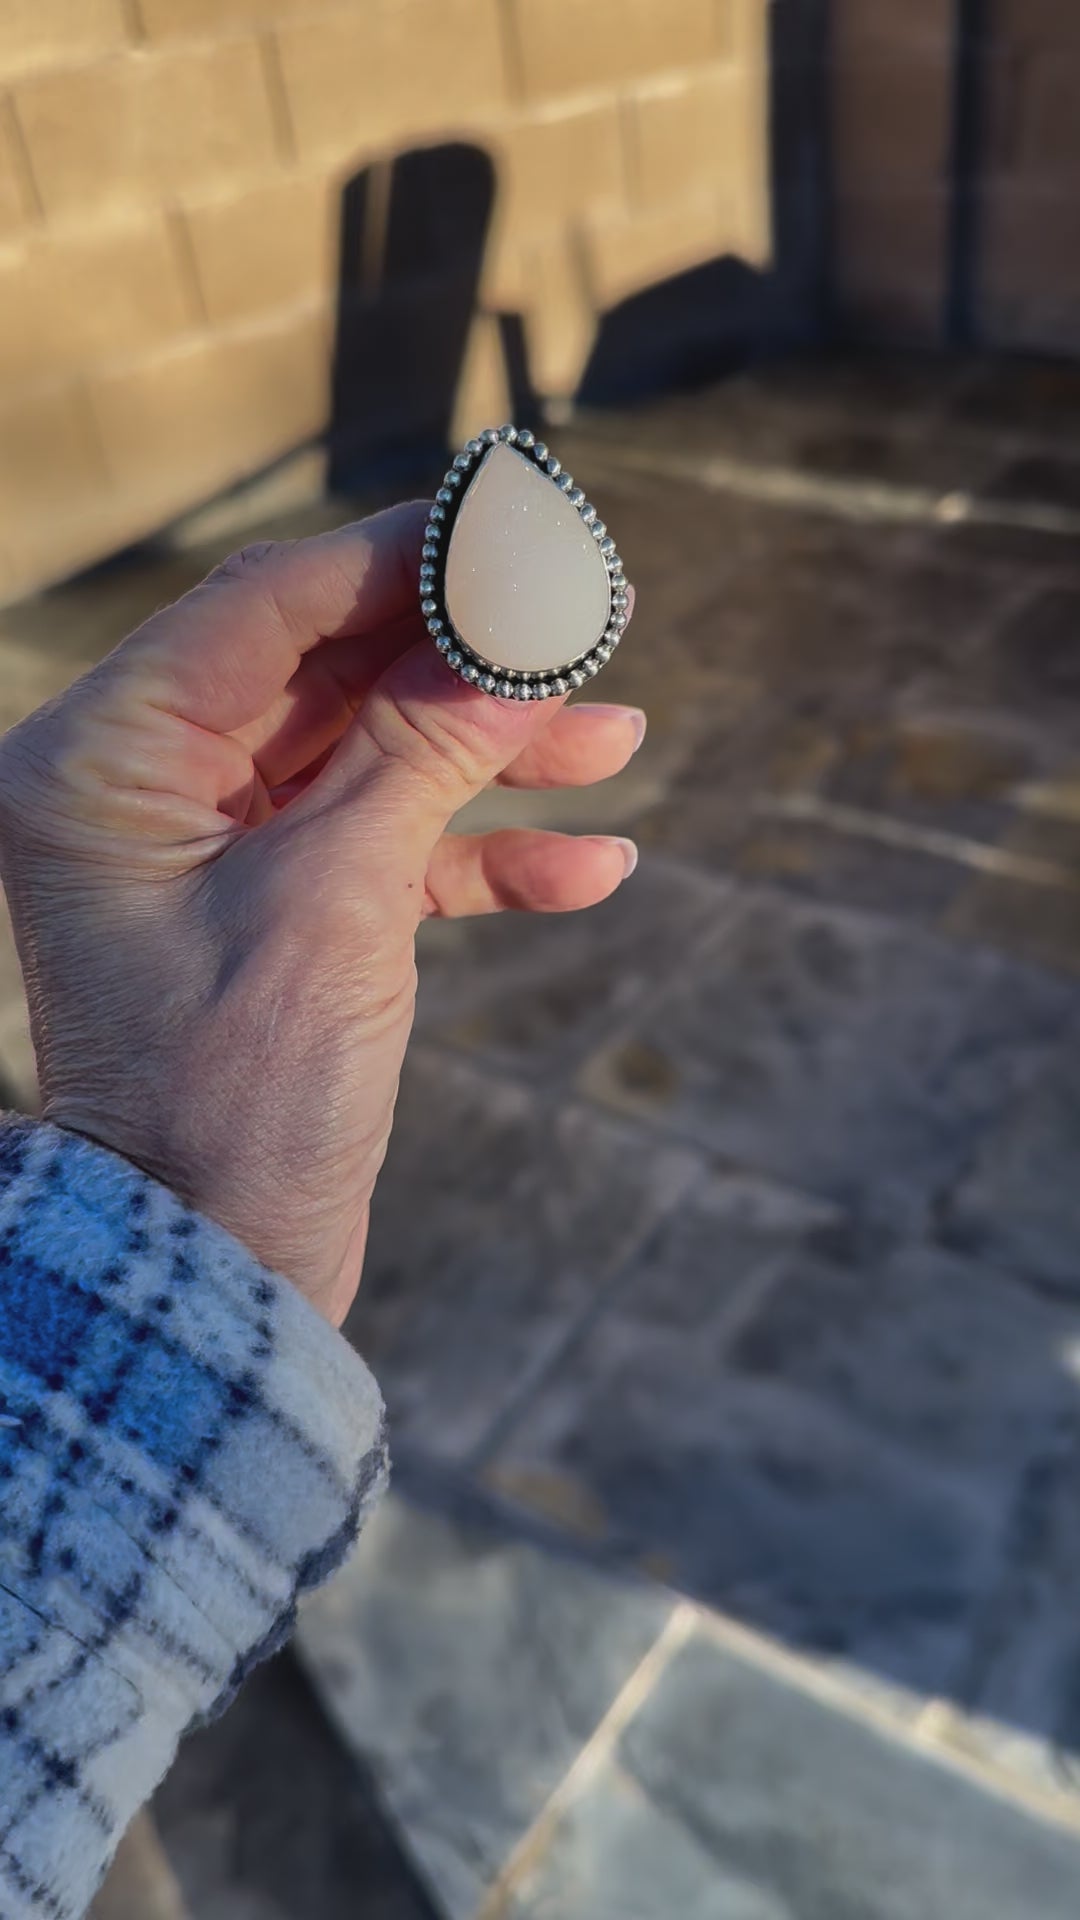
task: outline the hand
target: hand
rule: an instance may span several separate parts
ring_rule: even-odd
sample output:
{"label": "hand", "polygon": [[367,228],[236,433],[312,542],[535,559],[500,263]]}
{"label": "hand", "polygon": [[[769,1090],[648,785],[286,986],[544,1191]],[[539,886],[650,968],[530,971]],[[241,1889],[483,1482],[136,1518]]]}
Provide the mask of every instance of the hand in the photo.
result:
{"label": "hand", "polygon": [[317,539],[244,549],[175,605],[158,613],[69,691],[14,729],[0,746],[0,864],[26,978],[45,1115],[131,1158],[224,1225],[339,1325],[359,1282],[371,1192],[385,1153],[415,998],[414,935],[423,915],[584,908],[613,892],[633,861],[627,842],[527,831],[448,837],[451,816],[489,782],[532,787],[586,783],[619,771],[638,743],[644,719],[630,709],[499,702],[453,678],[424,635],[415,588],[425,507],[406,506]]}

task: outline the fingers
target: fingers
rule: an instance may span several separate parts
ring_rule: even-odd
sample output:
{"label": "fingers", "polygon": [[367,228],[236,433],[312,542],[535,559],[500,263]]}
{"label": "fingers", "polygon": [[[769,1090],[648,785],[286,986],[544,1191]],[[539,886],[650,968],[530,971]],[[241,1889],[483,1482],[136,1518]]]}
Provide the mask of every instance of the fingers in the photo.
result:
{"label": "fingers", "polygon": [[564,719],[561,700],[497,699],[449,674],[441,657],[426,639],[397,657],[367,694],[329,760],[295,803],[307,819],[335,813],[347,829],[356,800],[371,797],[371,783],[380,785],[380,805],[371,816],[386,825],[399,856],[407,849],[425,864],[451,817],[479,792],[513,768],[508,784],[557,784],[601,778],[623,765],[643,731],[643,715],[613,723],[622,736],[615,745],[609,716],[585,709],[584,718]]}
{"label": "fingers", "polygon": [[[646,717],[639,707],[606,707],[582,705],[553,712],[548,723],[497,778],[501,787],[587,787],[621,772],[646,735]],[[339,728],[327,739],[320,733],[311,737],[312,756],[291,752],[294,739],[285,725],[274,744],[256,755],[256,763],[276,807],[295,800],[327,766]],[[319,652],[303,664],[314,664],[322,657]],[[288,747],[288,764],[282,764],[283,747]]]}
{"label": "fingers", "polygon": [[515,760],[499,776],[499,783],[507,787],[538,789],[589,785],[610,777],[622,770],[643,741],[647,716],[639,709],[611,705],[582,703],[562,709],[542,731],[535,734]]}
{"label": "fingers", "polygon": [[364,698],[389,665],[424,635],[424,623],[416,606],[375,633],[361,637],[345,636],[327,640],[304,656],[282,694],[253,723],[235,730],[233,737],[246,749],[266,784],[272,788],[288,783],[322,757],[338,742]]}
{"label": "fingers", "polygon": [[[262,779],[271,790],[288,783],[322,757],[340,739],[359,706],[388,666],[425,635],[422,618],[415,608],[387,626],[383,632],[360,641],[348,637],[328,640],[305,656],[282,695],[260,719],[236,731],[233,737],[248,750]],[[645,715],[638,709],[580,703],[559,713],[551,702],[543,709],[546,724],[520,758],[498,777],[505,786],[538,788],[587,785],[611,777],[624,767],[644,736]]]}
{"label": "fingers", "polygon": [[477,836],[445,834],[435,847],[428,866],[426,911],[444,917],[487,914],[508,909],[539,912],[563,912],[591,907],[611,895],[636,866],[637,854],[632,842],[612,837],[577,837],[535,830],[505,830]]}
{"label": "fingers", "polygon": [[[407,608],[376,628],[368,624],[362,633],[346,630],[307,650],[277,698],[251,722],[234,730],[234,737],[249,752],[264,783],[272,789],[293,781],[339,741],[359,706],[389,665],[426,635],[410,572]],[[600,722],[576,721],[562,739],[566,751],[516,771],[508,768],[504,784],[536,786],[588,784],[618,771],[626,760],[617,758],[616,731]],[[218,570],[218,577],[245,569],[243,553]],[[293,561],[314,546],[317,553],[324,550],[320,543],[302,542],[292,552]],[[590,771],[586,729],[591,723],[596,766]],[[580,704],[572,710],[577,717],[610,711]],[[423,533],[418,510],[412,569]],[[331,537],[353,539],[358,529],[346,529]],[[263,568],[269,560],[256,548],[256,564]],[[545,715],[550,722],[557,710],[549,703]],[[364,601],[365,619],[373,603]],[[569,750],[572,731],[577,751]],[[375,522],[361,523],[369,533]],[[644,715],[637,721],[643,733]]]}
{"label": "fingers", "polygon": [[416,571],[426,513],[425,503],[411,503],[330,533],[290,544],[262,544],[236,554],[177,604],[154,615],[112,658],[129,677],[137,696],[201,727],[220,733],[243,729],[280,703],[303,658],[324,640],[362,642],[416,611]]}
{"label": "fingers", "polygon": [[368,696],[327,766],[303,797],[302,804],[319,811],[342,804],[348,806],[377,779],[400,831],[417,834],[427,856],[452,815],[519,758],[533,737],[550,725],[561,703],[503,700],[483,693],[448,672],[439,654],[426,641],[410,650],[389,668]]}

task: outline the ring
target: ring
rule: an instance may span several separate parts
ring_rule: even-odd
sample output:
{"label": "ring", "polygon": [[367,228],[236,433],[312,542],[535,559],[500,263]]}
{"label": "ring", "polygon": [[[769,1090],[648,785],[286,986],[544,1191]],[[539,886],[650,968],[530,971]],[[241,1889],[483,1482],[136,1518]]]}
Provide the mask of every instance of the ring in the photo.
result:
{"label": "ring", "polygon": [[565,695],[596,675],[619,644],[628,620],[628,588],[622,561],[603,521],[556,457],[529,430],[509,425],[481,432],[456,455],[432,504],[425,529],[420,572],[420,604],[427,628],[448,666],[465,681],[496,697],[523,701]]}

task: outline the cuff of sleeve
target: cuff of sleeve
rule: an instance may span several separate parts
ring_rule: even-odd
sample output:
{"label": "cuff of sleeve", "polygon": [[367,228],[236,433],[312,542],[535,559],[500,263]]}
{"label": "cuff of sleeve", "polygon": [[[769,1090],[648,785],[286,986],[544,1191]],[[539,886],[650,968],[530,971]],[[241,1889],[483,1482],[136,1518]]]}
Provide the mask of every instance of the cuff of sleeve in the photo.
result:
{"label": "cuff of sleeve", "polygon": [[[223,1706],[252,1666],[287,1637],[299,1592],[327,1577],[345,1555],[387,1475],[384,1411],[378,1390],[364,1363],[288,1282],[265,1269],[230,1235],[119,1157],[48,1124],[0,1120],[0,1476],[4,1481],[5,1530],[0,1545],[0,1585],[130,1684],[180,1726]],[[62,1707],[69,1728],[75,1701],[69,1686]]]}

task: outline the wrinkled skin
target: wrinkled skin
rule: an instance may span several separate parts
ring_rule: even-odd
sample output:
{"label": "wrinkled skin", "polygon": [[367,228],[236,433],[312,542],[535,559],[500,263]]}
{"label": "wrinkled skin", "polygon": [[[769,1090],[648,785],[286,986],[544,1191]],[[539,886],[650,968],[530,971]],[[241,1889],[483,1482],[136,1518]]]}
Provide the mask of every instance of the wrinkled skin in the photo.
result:
{"label": "wrinkled skin", "polygon": [[90,673],[0,742],[0,865],[26,978],[45,1115],[133,1159],[229,1229],[339,1325],[359,1282],[372,1191],[386,1148],[415,999],[414,936],[423,915],[584,908],[613,892],[633,863],[625,841],[527,831],[448,837],[451,816],[489,782],[536,787],[589,782],[618,772],[640,741],[644,717],[626,708],[501,703],[452,678],[422,632],[414,588],[426,508],[414,504],[316,539],[243,550],[175,605],[156,614]]}

